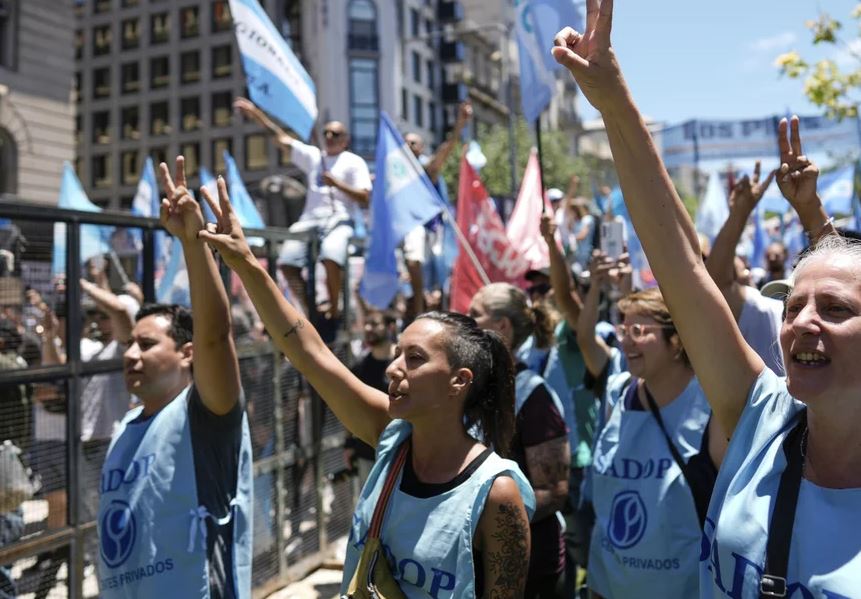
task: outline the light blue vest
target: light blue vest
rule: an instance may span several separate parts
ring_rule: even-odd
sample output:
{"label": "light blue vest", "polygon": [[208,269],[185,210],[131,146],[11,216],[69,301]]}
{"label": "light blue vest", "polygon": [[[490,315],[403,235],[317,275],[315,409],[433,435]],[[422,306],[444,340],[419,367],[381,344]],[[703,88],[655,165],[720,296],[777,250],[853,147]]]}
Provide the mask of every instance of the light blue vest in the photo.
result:
{"label": "light blue vest", "polygon": [[192,387],[188,387],[156,415],[142,422],[134,422],[144,408],[138,407],[126,415],[114,435],[102,471],[98,526],[100,545],[99,579],[102,598],[168,598],[206,599],[210,596],[206,552],[206,519],[222,526],[233,524],[233,582],[239,599],[250,598],[252,473],[250,437],[247,420],[243,414],[242,436],[236,494],[229,515],[218,520],[199,504],[188,415],[188,393]]}
{"label": "light blue vest", "polygon": [[[788,433],[794,428],[803,405],[789,395],[784,380],[766,368],[754,384],[740,420],[733,434],[716,482],[703,535],[700,569],[700,597],[707,599],[730,597],[736,599],[757,599],[771,519],[780,478],[786,466],[783,443]],[[839,489],[822,488],[802,478],[799,492],[787,570],[787,598],[792,599],[840,599],[861,597],[861,536],[858,531],[858,522],[861,517],[861,488]]]}
{"label": "light blue vest", "polygon": [[[443,598],[469,599],[475,597],[475,568],[482,565],[473,563],[473,539],[487,496],[494,481],[499,475],[507,475],[516,481],[530,518],[534,512],[535,500],[533,491],[516,463],[492,453],[468,479],[453,489],[431,498],[415,498],[400,491],[401,474],[392,494],[382,527],[381,538],[392,572],[404,594],[410,599]],[[344,593],[356,569],[376,503],[397,448],[412,432],[411,424],[402,420],[393,420],[381,435],[377,450],[377,458],[363,489],[354,514],[347,548],[341,592]]]}
{"label": "light blue vest", "polygon": [[[592,495],[596,518],[591,541],[588,574],[590,587],[605,598],[650,597],[695,598],[698,591],[698,558],[701,534],[693,496],[681,471],[668,448],[666,439],[651,412],[626,410],[621,392],[627,377],[615,377],[608,392],[612,397],[612,410],[596,442],[592,471]],[[685,459],[699,453],[710,412],[705,395],[694,377],[683,392],[668,405],[660,409],[668,433]]]}

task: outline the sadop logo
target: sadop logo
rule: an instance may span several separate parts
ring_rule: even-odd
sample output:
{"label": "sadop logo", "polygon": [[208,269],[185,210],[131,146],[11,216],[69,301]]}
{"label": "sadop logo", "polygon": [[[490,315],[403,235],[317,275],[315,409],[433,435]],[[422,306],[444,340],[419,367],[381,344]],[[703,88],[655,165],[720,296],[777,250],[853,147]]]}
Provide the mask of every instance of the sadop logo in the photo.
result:
{"label": "sadop logo", "polygon": [[618,549],[627,549],[637,544],[642,538],[645,532],[647,524],[647,515],[644,502],[636,491],[630,490],[618,493],[613,500],[611,507],[607,533],[610,542]]}
{"label": "sadop logo", "polygon": [[131,554],[135,542],[136,532],[136,522],[132,511],[128,503],[120,500],[114,500],[105,510],[101,517],[100,536],[100,546],[101,554],[107,566],[114,568],[121,566]]}

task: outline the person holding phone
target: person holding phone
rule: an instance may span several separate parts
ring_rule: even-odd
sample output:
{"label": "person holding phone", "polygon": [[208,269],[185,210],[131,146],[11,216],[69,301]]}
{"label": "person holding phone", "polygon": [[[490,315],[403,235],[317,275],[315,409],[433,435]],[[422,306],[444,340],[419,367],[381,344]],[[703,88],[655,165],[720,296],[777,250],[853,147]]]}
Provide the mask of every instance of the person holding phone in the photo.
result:
{"label": "person holding phone", "polygon": [[588,561],[588,586],[596,596],[609,598],[638,596],[695,597],[699,582],[698,559],[704,516],[726,443],[717,426],[659,289],[630,292],[617,302],[624,321],[615,328],[621,351],[610,347],[596,332],[600,295],[612,285],[630,276],[630,267],[597,251],[590,267],[591,283],[577,321],[577,341],[588,371],[601,398],[592,464],[586,478],[586,498],[594,507],[595,516]]}

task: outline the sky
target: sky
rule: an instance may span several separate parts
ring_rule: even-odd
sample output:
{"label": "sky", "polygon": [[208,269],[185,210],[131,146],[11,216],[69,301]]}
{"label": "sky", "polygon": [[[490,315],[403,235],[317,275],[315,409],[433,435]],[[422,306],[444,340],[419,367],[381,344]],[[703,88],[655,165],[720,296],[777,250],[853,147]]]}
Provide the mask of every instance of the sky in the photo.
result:
{"label": "sky", "polygon": [[[804,97],[802,81],[782,77],[774,64],[775,57],[787,51],[796,49],[807,61],[828,57],[836,58],[839,64],[853,64],[846,49],[822,45],[814,47],[804,21],[816,18],[822,9],[844,23],[843,33],[849,41],[859,38],[856,23],[849,16],[858,0],[723,0],[708,2],[697,0],[616,0],[614,10],[613,45],[636,102],[647,117],[670,124],[693,118],[712,119],[744,119],[791,112],[808,115],[822,113]],[[581,96],[581,110],[585,119],[595,118],[597,114]]]}

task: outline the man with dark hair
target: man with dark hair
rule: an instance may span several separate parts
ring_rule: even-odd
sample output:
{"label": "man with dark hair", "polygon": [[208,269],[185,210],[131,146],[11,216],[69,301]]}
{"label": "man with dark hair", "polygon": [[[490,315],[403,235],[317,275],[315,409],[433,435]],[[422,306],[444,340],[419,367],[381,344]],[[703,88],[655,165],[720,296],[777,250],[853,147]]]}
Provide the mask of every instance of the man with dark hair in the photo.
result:
{"label": "man with dark hair", "polygon": [[[161,224],[181,242],[188,271],[191,303],[199,325],[193,328],[191,312],[179,306],[147,305],[140,310],[123,358],[126,386],[143,404],[128,413],[115,433],[101,474],[99,525],[101,598],[170,597],[218,599],[250,597],[252,479],[250,438],[241,398],[240,378],[227,296],[213,255],[196,236],[205,224],[200,207],[185,187],[184,160],[178,157],[175,185],[165,164],[159,165],[167,198],[161,202]],[[218,194],[227,195],[224,181],[219,177]]]}

